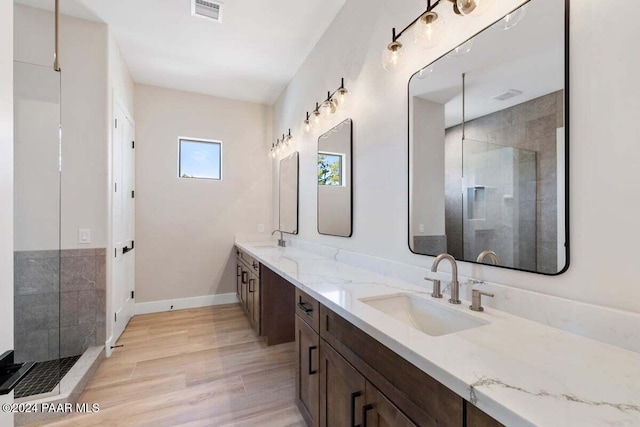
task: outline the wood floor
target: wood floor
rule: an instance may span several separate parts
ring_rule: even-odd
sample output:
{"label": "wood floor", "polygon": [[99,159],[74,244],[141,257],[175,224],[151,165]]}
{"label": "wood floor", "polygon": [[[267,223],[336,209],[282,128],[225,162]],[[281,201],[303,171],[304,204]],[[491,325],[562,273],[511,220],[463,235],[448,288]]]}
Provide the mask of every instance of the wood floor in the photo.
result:
{"label": "wood floor", "polygon": [[137,316],[132,319],[118,343],[125,347],[115,349],[112,357],[104,361],[81,397],[80,403],[100,403],[100,412],[92,414],[75,414],[38,425],[59,426],[186,426],[190,427],[209,426],[303,426],[304,422],[295,406],[294,362],[295,352],[294,343],[268,347],[254,333],[238,304],[164,313]]}

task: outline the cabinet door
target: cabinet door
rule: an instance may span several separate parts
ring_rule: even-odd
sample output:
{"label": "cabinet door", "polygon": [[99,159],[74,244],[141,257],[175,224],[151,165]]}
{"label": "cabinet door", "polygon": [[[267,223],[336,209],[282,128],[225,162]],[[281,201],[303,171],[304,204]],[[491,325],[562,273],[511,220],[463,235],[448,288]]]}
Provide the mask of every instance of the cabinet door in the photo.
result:
{"label": "cabinet door", "polygon": [[248,286],[249,298],[249,309],[251,322],[256,333],[260,336],[260,327],[261,323],[260,312],[260,282],[258,277],[252,274],[251,273]]}
{"label": "cabinet door", "polygon": [[341,356],[322,339],[320,345],[320,407],[319,426],[324,427],[344,426],[349,427],[361,426],[362,421],[362,411],[365,395],[365,378]]}
{"label": "cabinet door", "polygon": [[416,425],[408,418],[375,387],[371,383],[367,382],[365,396],[366,396],[362,419],[362,427],[416,427]]}
{"label": "cabinet door", "polygon": [[242,273],[242,267],[238,262],[237,266],[237,270],[236,289],[236,293],[239,300],[241,300],[241,293]]}
{"label": "cabinet door", "polygon": [[244,310],[247,311],[248,289],[248,278],[249,274],[247,270],[243,267],[242,266],[241,277],[241,304]]}
{"label": "cabinet door", "polygon": [[296,403],[308,426],[313,427],[318,426],[319,404],[319,375],[318,370],[320,362],[319,355],[319,336],[306,322],[296,315],[295,317],[296,339]]}

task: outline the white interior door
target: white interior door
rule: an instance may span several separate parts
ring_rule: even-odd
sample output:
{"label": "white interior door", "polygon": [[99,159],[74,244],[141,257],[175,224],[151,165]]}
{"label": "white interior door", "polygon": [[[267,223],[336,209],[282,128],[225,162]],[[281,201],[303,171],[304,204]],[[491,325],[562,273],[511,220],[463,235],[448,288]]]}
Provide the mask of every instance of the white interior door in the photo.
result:
{"label": "white interior door", "polygon": [[112,281],[111,285],[112,317],[113,326],[112,345],[116,343],[134,313],[135,269],[135,196],[134,190],[135,180],[135,152],[134,139],[135,131],[133,121],[119,103],[115,103],[114,108],[113,158],[112,165],[113,169],[112,230],[112,253],[113,259],[111,270]]}

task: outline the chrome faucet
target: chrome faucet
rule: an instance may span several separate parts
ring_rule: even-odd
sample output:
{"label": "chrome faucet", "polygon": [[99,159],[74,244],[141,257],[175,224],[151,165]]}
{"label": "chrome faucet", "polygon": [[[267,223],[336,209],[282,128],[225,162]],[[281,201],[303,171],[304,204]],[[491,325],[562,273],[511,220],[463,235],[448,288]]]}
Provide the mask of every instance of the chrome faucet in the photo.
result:
{"label": "chrome faucet", "polygon": [[447,260],[451,263],[452,269],[451,296],[448,303],[455,304],[461,304],[459,297],[460,287],[458,279],[458,273],[456,261],[454,257],[448,254],[444,253],[437,256],[433,263],[431,270],[433,272],[437,272],[438,266],[442,260]]}
{"label": "chrome faucet", "polygon": [[286,242],[284,239],[284,232],[278,229],[279,230],[274,230],[271,235],[273,236],[274,235],[279,232],[280,233],[280,237],[278,240],[278,246],[283,247],[283,248],[286,247]]}
{"label": "chrome faucet", "polygon": [[498,265],[499,264],[499,260],[497,255],[494,251],[486,250],[479,254],[477,258],[477,262],[479,263],[483,263],[485,258],[488,256],[494,265]]}

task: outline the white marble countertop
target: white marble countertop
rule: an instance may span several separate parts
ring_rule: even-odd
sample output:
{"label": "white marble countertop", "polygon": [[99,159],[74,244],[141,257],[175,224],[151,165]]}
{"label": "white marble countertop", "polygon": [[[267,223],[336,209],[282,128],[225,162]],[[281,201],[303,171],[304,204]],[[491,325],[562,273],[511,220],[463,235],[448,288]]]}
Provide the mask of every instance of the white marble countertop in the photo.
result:
{"label": "white marble countertop", "polygon": [[[458,307],[447,303],[447,293],[442,300],[430,298],[430,287],[420,287],[364,270],[295,248],[280,248],[271,243],[236,242],[237,246],[256,258],[262,263],[448,387],[462,397],[507,426],[594,426],[599,425],[640,426],[640,354],[537,323],[500,311],[488,308],[482,313],[470,312],[468,300]],[[363,303],[359,299],[408,292],[450,310],[460,311],[491,323],[483,326],[443,336],[429,336]]]}

